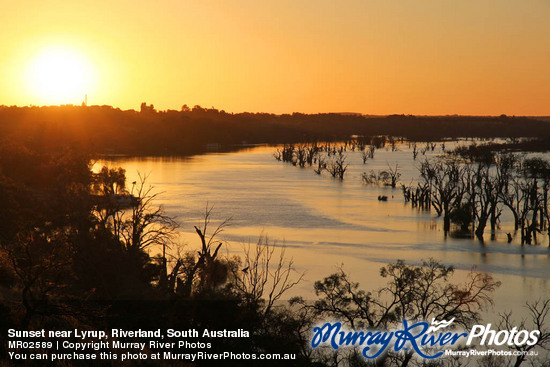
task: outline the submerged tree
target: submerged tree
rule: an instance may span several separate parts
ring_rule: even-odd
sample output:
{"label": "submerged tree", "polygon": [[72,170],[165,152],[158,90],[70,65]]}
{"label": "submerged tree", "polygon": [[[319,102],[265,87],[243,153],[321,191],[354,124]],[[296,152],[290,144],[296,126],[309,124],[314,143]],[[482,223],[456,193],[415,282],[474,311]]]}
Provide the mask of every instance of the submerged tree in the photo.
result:
{"label": "submerged tree", "polygon": [[388,164],[388,169],[384,170],[380,170],[376,171],[372,170],[369,172],[364,172],[362,175],[362,181],[366,184],[381,184],[395,188],[398,182],[401,175],[397,162],[394,167]]}
{"label": "submerged tree", "polygon": [[429,188],[431,205],[436,211],[438,216],[442,216],[444,224],[444,233],[450,232],[451,217],[451,213],[460,207],[464,194],[464,181],[466,169],[454,160],[443,160],[435,162],[426,160],[420,166],[421,177]]}
{"label": "submerged tree", "polygon": [[332,177],[337,178],[341,180],[343,180],[345,172],[346,172],[348,165],[346,162],[346,156],[341,152],[339,152],[337,156],[328,164],[326,169],[328,170]]}
{"label": "submerged tree", "polygon": [[393,168],[388,162],[388,169],[381,172],[388,178],[384,181],[388,182],[390,187],[394,188],[396,187],[398,182],[401,175],[397,162]]}

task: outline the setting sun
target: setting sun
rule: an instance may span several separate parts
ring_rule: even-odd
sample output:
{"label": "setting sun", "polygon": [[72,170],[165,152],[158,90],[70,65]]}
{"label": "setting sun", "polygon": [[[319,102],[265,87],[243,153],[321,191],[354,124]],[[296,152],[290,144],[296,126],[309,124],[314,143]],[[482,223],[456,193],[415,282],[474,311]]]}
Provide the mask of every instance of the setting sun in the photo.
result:
{"label": "setting sun", "polygon": [[34,96],[44,104],[80,104],[84,99],[85,94],[89,92],[94,81],[93,68],[85,58],[75,50],[67,49],[58,47],[43,50],[39,53],[30,61],[26,71],[26,85],[29,94]]}

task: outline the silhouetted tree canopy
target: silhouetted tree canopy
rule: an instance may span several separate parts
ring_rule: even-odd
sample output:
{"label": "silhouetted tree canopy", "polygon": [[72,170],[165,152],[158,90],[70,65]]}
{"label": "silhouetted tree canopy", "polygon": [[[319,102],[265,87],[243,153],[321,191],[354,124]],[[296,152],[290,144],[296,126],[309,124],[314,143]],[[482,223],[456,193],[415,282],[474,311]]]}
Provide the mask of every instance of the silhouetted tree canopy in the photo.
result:
{"label": "silhouetted tree canopy", "polygon": [[125,111],[108,106],[0,107],[0,133],[3,140],[21,142],[21,149],[32,147],[36,151],[49,151],[68,145],[86,148],[93,153],[118,153],[138,155],[179,155],[202,153],[208,144],[218,144],[226,147],[244,142],[251,143],[284,143],[320,140],[342,140],[354,135],[390,135],[422,140],[437,139],[445,137],[550,137],[550,124],[546,121],[523,117],[482,117],[448,116],[434,117],[403,115],[377,116],[365,116],[357,114],[303,114],[299,113],[278,115],[265,113],[240,113],[232,114],[212,108],[182,106],[180,111],[173,110],[159,111],[143,102],[139,113],[133,110]]}

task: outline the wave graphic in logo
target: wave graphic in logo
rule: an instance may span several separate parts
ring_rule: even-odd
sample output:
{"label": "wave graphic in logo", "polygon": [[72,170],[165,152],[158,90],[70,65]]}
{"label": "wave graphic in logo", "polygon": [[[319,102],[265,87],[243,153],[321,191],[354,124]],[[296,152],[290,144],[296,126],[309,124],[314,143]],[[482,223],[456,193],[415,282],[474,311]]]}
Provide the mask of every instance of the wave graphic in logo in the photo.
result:
{"label": "wave graphic in logo", "polygon": [[431,333],[435,332],[440,329],[443,329],[451,325],[455,319],[456,318],[452,318],[452,319],[448,321],[444,320],[438,322],[435,318],[433,318],[431,324],[426,333]]}

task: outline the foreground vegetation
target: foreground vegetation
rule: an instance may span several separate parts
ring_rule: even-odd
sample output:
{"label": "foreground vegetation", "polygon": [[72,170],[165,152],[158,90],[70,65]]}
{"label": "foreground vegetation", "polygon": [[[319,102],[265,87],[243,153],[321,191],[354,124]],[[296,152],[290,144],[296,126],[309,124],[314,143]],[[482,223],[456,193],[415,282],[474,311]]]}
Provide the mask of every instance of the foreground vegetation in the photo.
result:
{"label": "foreground vegetation", "polygon": [[[347,348],[336,351],[309,348],[313,324],[329,319],[338,319],[354,328],[393,328],[403,319],[455,319],[457,324],[467,327],[480,320],[480,312],[491,304],[492,293],[500,284],[489,275],[473,272],[465,285],[452,280],[453,269],[430,259],[420,267],[399,262],[382,267],[380,275],[387,280],[387,286],[377,290],[363,291],[343,270],[315,283],[316,300],[297,298],[288,303],[283,302],[285,293],[302,280],[283,251],[262,237],[254,244],[246,246],[241,257],[222,256],[223,242],[218,238],[226,223],[213,221],[210,208],[206,208],[203,222],[196,225],[196,246],[187,248],[180,245],[174,235],[177,224],[155,204],[156,195],[148,186],[145,179],[128,184],[123,170],[102,168],[98,173],[91,173],[88,156],[71,150],[60,150],[47,153],[12,144],[5,144],[0,155],[0,332],[4,341],[0,347],[2,365],[9,365],[5,333],[9,328],[63,330],[76,328],[88,330],[131,329],[246,329],[252,334],[249,339],[216,339],[211,352],[220,351],[293,354],[296,358],[292,365],[303,366],[377,365],[382,366],[403,366],[423,364],[410,353],[390,353],[373,363],[360,358],[355,350]],[[525,327],[539,328],[545,337],[536,348],[547,346],[550,335],[547,323],[549,302],[531,304],[533,325],[528,319]],[[453,360],[441,360],[438,365],[457,365]],[[506,322],[514,324],[513,315],[507,315]]]}
{"label": "foreground vegetation", "polygon": [[301,351],[304,345],[295,333],[293,323],[300,321],[291,314],[279,311],[274,305],[286,291],[300,280],[283,254],[277,257],[274,249],[265,238],[243,258],[228,258],[220,255],[221,243],[215,238],[223,229],[224,223],[212,228],[209,208],[205,213],[204,222],[196,227],[198,250],[179,248],[173,234],[177,224],[155,205],[155,195],[147,186],[144,180],[127,185],[124,170],[104,168],[94,175],[90,170],[88,157],[69,151],[44,155],[19,149],[14,154],[1,154],[0,209],[1,220],[0,241],[1,307],[0,330],[2,337],[1,353],[2,365],[8,364],[6,333],[9,328],[28,330],[40,329],[63,330],[76,328],[88,330],[133,329],[172,329],[250,330],[253,336],[247,340],[231,339],[216,340],[211,351],[291,353],[298,355],[297,364],[305,360]]}

